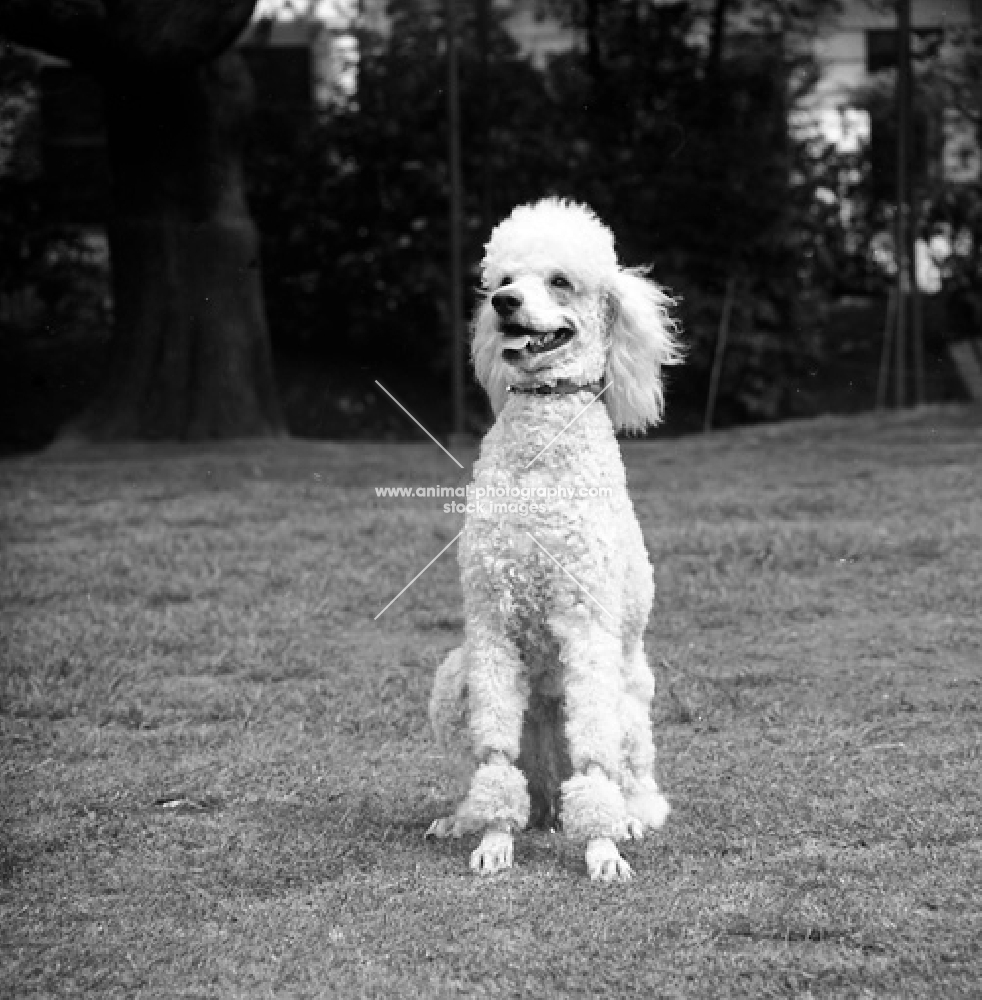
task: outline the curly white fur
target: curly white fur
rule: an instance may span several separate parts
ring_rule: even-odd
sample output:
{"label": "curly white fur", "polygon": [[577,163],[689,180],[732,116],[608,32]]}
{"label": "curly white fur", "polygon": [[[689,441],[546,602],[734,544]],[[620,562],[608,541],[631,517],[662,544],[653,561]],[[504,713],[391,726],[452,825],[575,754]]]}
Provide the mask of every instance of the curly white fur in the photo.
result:
{"label": "curly white fur", "polygon": [[[494,871],[511,864],[510,833],[529,821],[529,793],[522,767],[540,798],[557,786],[565,834],[587,840],[590,876],[608,879],[630,877],[612,842],[661,826],[670,809],[653,778],[654,752],[648,713],[654,686],[641,641],[653,600],[652,571],[630,499],[615,431],[639,432],[659,421],[664,404],[661,371],[682,357],[669,314],[670,298],[639,271],[619,267],[611,233],[587,207],[553,199],[518,208],[491,234],[483,266],[484,299],[475,318],[472,354],[477,377],[488,393],[498,419],[485,438],[474,471],[474,486],[510,492],[561,486],[578,492],[537,512],[518,513],[491,497],[466,519],[459,550],[465,608],[465,645],[451,652],[437,673],[429,713],[441,743],[459,741],[466,720],[474,771],[470,789],[453,816],[435,822],[428,832],[441,837],[484,828],[486,837],[471,862],[476,871]],[[602,381],[602,399],[591,403]]]}

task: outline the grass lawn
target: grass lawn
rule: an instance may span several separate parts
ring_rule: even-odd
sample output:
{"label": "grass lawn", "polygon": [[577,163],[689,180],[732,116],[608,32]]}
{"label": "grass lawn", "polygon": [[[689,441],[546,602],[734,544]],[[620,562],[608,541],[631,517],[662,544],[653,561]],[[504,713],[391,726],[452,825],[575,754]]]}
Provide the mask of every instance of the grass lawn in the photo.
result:
{"label": "grass lawn", "polygon": [[0,463],[2,517],[2,805],[1,996],[155,997],[879,997],[982,997],[982,413],[949,407],[900,416],[837,418],[673,440],[625,443],[624,455],[659,586],[647,647],[658,684],[655,717],[662,780],[675,809],[664,831],[624,850],[637,875],[628,886],[590,884],[580,849],[544,832],[520,836],[512,872],[484,881],[466,872],[473,842],[424,843],[422,833],[454,796],[453,776],[429,739],[424,712],[434,665],[461,639],[461,597],[453,552],[442,558],[376,622],[373,617],[459,530],[438,500],[375,499],[374,485],[455,485],[465,477],[435,446],[312,443],[54,454]]}

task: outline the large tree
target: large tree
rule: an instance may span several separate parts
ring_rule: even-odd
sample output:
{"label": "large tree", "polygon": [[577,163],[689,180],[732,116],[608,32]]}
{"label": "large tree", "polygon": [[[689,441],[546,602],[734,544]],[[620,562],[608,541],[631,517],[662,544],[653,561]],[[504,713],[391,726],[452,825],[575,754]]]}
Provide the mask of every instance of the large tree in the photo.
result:
{"label": "large tree", "polygon": [[262,295],[257,234],[245,201],[240,152],[242,129],[252,105],[251,81],[240,56],[229,48],[252,16],[254,0],[0,0],[0,32],[14,42],[52,54],[95,76],[103,84],[112,190],[109,234],[116,320],[105,383],[95,402],[65,430],[66,437],[90,440],[221,438],[278,434],[283,425],[276,397]]}

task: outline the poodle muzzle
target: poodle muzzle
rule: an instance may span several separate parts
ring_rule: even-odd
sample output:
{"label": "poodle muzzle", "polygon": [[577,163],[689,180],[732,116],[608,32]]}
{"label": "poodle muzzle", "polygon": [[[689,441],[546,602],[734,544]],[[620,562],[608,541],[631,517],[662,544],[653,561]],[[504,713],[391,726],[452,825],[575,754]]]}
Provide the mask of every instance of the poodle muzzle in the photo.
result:
{"label": "poodle muzzle", "polygon": [[562,327],[551,330],[537,330],[516,322],[501,323],[500,329],[504,339],[502,355],[506,361],[515,361],[521,357],[523,350],[531,355],[543,354],[558,349],[574,338],[576,332],[570,327]]}
{"label": "poodle muzzle", "polygon": [[520,358],[523,350],[532,355],[542,354],[560,348],[575,336],[575,330],[569,326],[561,326],[556,328],[543,330],[526,325],[515,318],[525,304],[520,292],[514,288],[496,292],[491,298],[491,304],[499,318],[499,329],[504,339],[502,355],[506,361],[515,361]]}

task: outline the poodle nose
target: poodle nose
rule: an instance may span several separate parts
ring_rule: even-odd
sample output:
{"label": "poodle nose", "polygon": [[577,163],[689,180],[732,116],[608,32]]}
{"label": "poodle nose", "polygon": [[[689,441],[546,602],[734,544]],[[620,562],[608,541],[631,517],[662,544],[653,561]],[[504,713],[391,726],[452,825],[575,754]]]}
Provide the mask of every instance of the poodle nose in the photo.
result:
{"label": "poodle nose", "polygon": [[494,310],[502,317],[508,317],[518,310],[522,305],[523,301],[519,293],[512,291],[498,291],[493,295],[491,300]]}

